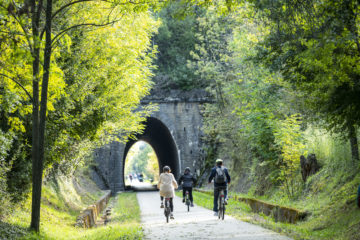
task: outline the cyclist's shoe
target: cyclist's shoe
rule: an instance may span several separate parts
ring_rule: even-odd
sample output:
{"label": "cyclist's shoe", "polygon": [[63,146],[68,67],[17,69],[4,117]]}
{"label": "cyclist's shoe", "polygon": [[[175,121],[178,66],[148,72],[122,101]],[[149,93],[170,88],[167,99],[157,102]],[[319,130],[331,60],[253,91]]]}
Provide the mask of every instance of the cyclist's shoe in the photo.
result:
{"label": "cyclist's shoe", "polygon": [[193,207],[194,207],[194,204],[191,202],[190,206]]}
{"label": "cyclist's shoe", "polygon": [[160,208],[164,208],[164,205],[162,201],[161,204]]}
{"label": "cyclist's shoe", "polygon": [[170,213],[170,219],[174,219],[173,213]]}
{"label": "cyclist's shoe", "polygon": [[218,212],[214,212],[214,216],[218,216]]}
{"label": "cyclist's shoe", "polygon": [[228,202],[225,198],[224,203],[226,206],[228,203]]}
{"label": "cyclist's shoe", "polygon": [[184,199],[183,197],[182,202],[185,203],[185,198]]}

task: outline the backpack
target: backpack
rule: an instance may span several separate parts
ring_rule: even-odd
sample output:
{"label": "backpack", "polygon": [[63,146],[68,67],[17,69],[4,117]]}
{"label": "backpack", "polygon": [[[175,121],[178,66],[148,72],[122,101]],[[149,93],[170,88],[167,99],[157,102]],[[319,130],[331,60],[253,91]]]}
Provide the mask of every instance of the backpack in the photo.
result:
{"label": "backpack", "polygon": [[216,172],[215,177],[214,179],[215,183],[221,184],[226,182],[226,176],[224,170],[224,168],[222,167],[218,168],[217,166],[216,168]]}

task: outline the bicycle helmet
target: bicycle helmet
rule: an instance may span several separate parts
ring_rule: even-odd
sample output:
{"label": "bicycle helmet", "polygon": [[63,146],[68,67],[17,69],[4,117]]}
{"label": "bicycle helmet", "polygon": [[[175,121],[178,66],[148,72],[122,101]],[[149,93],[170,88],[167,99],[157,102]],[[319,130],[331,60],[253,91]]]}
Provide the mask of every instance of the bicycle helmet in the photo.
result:
{"label": "bicycle helmet", "polygon": [[191,172],[190,168],[188,167],[186,167],[184,171],[185,173],[186,171]]}
{"label": "bicycle helmet", "polygon": [[217,165],[221,165],[223,162],[223,160],[221,159],[217,159],[216,162]]}
{"label": "bicycle helmet", "polygon": [[163,168],[163,172],[170,172],[170,170],[171,170],[169,166],[164,166]]}

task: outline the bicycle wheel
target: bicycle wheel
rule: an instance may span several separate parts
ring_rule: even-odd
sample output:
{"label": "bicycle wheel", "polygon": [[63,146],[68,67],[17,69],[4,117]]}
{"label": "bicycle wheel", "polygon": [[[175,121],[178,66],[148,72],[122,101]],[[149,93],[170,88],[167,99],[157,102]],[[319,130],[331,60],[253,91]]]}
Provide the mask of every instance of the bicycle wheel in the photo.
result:
{"label": "bicycle wheel", "polygon": [[190,192],[186,191],[186,196],[185,203],[187,206],[187,210],[189,213],[190,209],[190,204],[189,193]]}
{"label": "bicycle wheel", "polygon": [[221,196],[219,196],[218,201],[218,219],[220,219],[221,213],[222,209],[221,211]]}
{"label": "bicycle wheel", "polygon": [[222,215],[223,210],[222,201],[222,197],[219,198],[219,204],[218,202],[219,206],[218,204],[219,208],[218,215],[218,219],[220,219]]}
{"label": "bicycle wheel", "polygon": [[169,214],[167,212],[166,217],[166,221],[168,224],[169,220]]}

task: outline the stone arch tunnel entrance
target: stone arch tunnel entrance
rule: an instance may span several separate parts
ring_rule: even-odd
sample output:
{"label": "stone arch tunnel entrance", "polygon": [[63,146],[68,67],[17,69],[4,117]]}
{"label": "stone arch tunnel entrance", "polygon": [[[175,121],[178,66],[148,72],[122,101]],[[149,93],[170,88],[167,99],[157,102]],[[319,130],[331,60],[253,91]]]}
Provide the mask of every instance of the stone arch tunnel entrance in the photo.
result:
{"label": "stone arch tunnel entrance", "polygon": [[143,141],[149,144],[154,150],[158,159],[159,167],[160,172],[165,165],[170,166],[171,170],[177,180],[179,172],[179,161],[178,150],[174,140],[168,128],[159,120],[153,117],[149,117],[144,124],[146,125],[144,132],[136,135],[136,140],[130,140],[126,143],[123,156],[123,167],[122,172],[124,172],[125,162],[126,157],[131,147],[138,141]]}
{"label": "stone arch tunnel entrance", "polygon": [[151,102],[158,104],[158,111],[154,111],[145,123],[146,126],[143,133],[136,135],[137,140],[129,140],[125,143],[116,140],[102,146],[94,150],[94,164],[91,172],[92,178],[101,189],[109,189],[114,193],[125,190],[124,178],[125,160],[131,147],[138,141],[142,140],[149,144],[157,155],[160,171],[165,164],[170,166],[175,177],[178,178],[180,173],[186,167],[190,167],[191,171],[199,176],[200,170],[204,165],[204,161],[205,153],[203,149],[202,136],[201,128],[202,124],[201,105],[207,101],[207,98],[195,91],[192,95],[180,93],[178,95],[171,93],[171,96],[164,95],[151,97],[140,104],[145,105]]}

